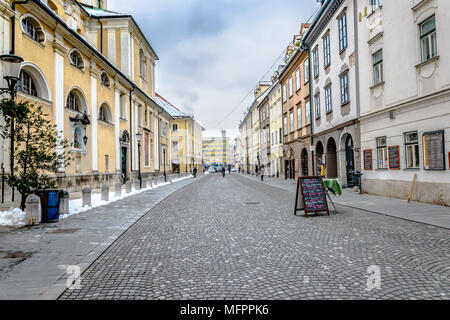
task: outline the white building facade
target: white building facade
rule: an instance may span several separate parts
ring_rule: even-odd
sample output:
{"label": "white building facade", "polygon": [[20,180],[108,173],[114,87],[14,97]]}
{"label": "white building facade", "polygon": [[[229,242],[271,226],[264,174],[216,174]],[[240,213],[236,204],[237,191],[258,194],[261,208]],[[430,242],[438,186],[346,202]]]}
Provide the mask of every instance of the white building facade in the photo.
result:
{"label": "white building facade", "polygon": [[445,0],[377,1],[361,0],[358,9],[358,31],[360,64],[361,130],[363,181],[364,192],[404,199],[408,198],[415,174],[417,178],[412,200],[450,206],[450,42],[449,38],[450,30],[449,18],[450,2]]}
{"label": "white building facade", "polygon": [[357,41],[355,24],[357,16],[356,9],[357,0],[328,0],[323,3],[320,11],[305,35],[303,41],[304,47],[309,50],[310,61],[311,97],[312,123],[314,135],[313,140],[315,151],[314,155],[316,174],[320,172],[321,163],[326,163],[326,178],[338,178],[344,187],[352,187],[356,184],[355,177],[355,172],[360,170],[360,128],[358,123],[359,113],[359,102],[357,80],[358,72]]}

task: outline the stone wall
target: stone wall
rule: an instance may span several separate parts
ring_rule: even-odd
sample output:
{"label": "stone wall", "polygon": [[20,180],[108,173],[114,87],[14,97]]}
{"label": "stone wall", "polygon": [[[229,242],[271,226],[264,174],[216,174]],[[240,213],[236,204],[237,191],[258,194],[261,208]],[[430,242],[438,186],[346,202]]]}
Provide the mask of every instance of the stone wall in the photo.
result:
{"label": "stone wall", "polygon": [[[363,192],[370,194],[377,195],[407,200],[412,186],[412,182],[393,180],[373,180],[363,179]],[[416,182],[415,189],[413,195],[412,201],[420,202],[438,205],[449,206],[450,208],[450,183],[438,183]]]}

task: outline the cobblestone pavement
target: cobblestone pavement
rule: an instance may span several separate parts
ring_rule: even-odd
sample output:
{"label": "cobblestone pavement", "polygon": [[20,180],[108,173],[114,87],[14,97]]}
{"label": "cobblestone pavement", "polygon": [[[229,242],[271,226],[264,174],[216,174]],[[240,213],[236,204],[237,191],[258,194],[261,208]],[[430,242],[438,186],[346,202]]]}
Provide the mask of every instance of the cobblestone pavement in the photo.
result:
{"label": "cobblestone pavement", "polygon": [[[236,175],[228,176],[224,179],[218,175],[210,175],[178,191],[155,207],[111,246],[82,276],[81,290],[67,290],[60,299],[281,299],[448,299],[450,294],[450,232],[445,229],[347,208],[339,207],[341,214],[306,218],[293,215],[293,193],[253,181]],[[381,289],[368,290],[369,266],[378,266],[381,276]]]}

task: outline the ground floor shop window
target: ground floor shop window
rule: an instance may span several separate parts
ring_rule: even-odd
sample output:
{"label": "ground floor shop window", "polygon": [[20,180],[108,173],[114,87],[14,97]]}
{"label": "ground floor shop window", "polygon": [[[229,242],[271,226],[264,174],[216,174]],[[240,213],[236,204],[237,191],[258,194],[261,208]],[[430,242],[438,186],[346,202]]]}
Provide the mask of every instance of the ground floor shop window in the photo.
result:
{"label": "ground floor shop window", "polygon": [[425,170],[446,170],[445,164],[444,141],[444,131],[436,131],[436,132],[423,133],[423,145],[424,167]]}
{"label": "ground floor shop window", "polygon": [[144,162],[144,166],[149,167],[150,165],[150,142],[149,135],[150,134],[146,133],[144,135],[144,156],[145,160]]}
{"label": "ground floor shop window", "polygon": [[377,138],[377,143],[378,169],[387,169],[388,167],[388,157],[387,142],[387,138],[385,137],[379,137],[381,138]]}
{"label": "ground floor shop window", "polygon": [[405,133],[405,137],[406,159],[406,165],[407,169],[419,169],[420,167],[419,147],[418,138],[418,133],[416,132]]}

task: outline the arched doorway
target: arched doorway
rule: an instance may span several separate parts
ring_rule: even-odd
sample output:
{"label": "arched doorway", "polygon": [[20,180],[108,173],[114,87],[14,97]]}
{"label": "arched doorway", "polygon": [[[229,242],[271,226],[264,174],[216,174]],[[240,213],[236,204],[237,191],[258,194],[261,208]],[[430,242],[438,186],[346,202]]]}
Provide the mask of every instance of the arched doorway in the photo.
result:
{"label": "arched doorway", "polygon": [[128,151],[130,140],[130,136],[127,130],[124,130],[121,135],[120,139],[121,151],[121,165],[122,183],[125,184],[127,180],[128,182],[129,176],[129,169],[128,171],[129,164]]}
{"label": "arched doorway", "polygon": [[346,167],[347,181],[347,185],[350,189],[354,187],[353,177],[355,169],[354,152],[354,143],[352,138],[350,134],[347,137],[345,146],[346,160]]}
{"label": "arched doorway", "polygon": [[323,155],[324,153],[324,148],[322,142],[319,141],[316,147],[316,174],[319,175],[320,175],[321,168]]}
{"label": "arched doorway", "polygon": [[303,149],[301,155],[301,170],[302,176],[308,176],[309,169],[308,168],[308,154],[307,149]]}
{"label": "arched doorway", "polygon": [[327,164],[326,162],[327,169],[327,178],[334,179],[338,177],[337,158],[337,149],[335,141],[332,137],[328,140],[327,147]]}

